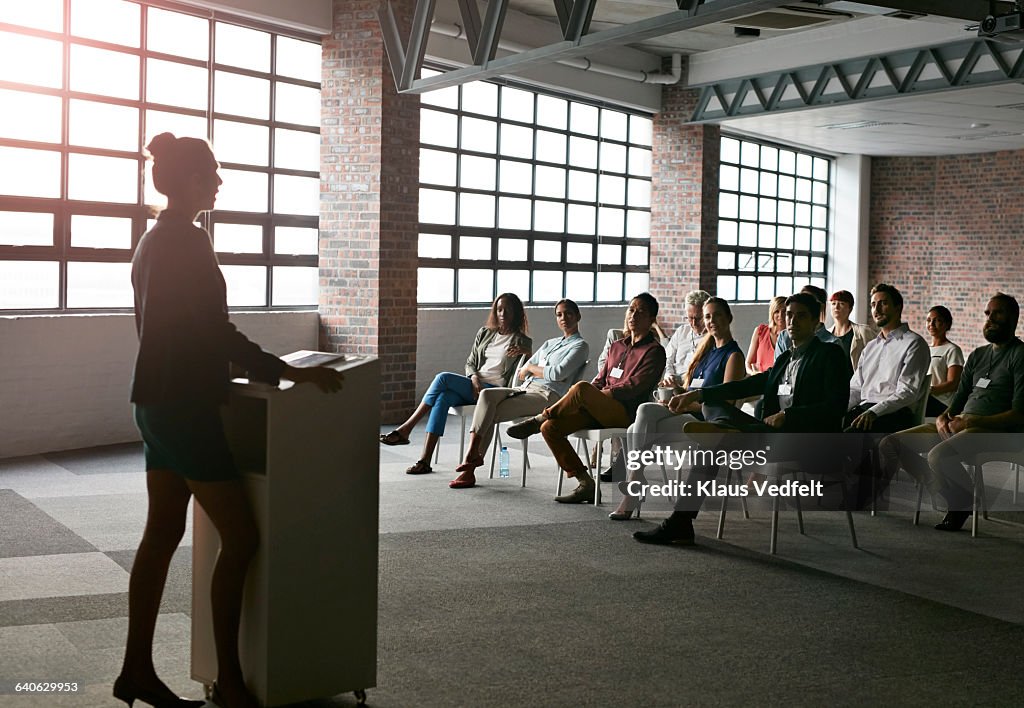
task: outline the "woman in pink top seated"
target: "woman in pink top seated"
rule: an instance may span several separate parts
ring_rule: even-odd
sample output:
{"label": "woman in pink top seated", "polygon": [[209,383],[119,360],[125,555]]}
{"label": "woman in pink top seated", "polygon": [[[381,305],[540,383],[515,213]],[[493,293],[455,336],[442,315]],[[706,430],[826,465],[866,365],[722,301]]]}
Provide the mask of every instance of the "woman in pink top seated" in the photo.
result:
{"label": "woman in pink top seated", "polygon": [[769,310],[769,321],[758,325],[752,335],[746,361],[746,368],[749,375],[754,375],[768,370],[774,364],[774,354],[777,337],[785,326],[784,313],[786,297],[778,296],[771,300]]}

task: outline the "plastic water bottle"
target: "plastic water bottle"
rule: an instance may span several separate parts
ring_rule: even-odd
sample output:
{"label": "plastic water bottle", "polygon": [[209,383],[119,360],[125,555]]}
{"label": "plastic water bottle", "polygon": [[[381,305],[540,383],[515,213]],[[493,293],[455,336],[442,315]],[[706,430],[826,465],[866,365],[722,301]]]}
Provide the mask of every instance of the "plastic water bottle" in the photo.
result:
{"label": "plastic water bottle", "polygon": [[510,456],[506,446],[502,446],[500,450],[499,461],[499,478],[509,478],[510,474]]}

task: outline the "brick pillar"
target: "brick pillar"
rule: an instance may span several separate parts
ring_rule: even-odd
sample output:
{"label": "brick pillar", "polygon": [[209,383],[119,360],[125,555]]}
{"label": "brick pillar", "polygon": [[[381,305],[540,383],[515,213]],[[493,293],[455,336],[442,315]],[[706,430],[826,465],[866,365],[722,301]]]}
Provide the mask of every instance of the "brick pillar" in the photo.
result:
{"label": "brick pillar", "polygon": [[[397,94],[385,52],[376,15],[377,0],[335,0],[333,4],[334,32],[323,40],[320,248],[320,284],[321,348],[377,356],[381,363],[381,421],[395,422],[405,418],[414,403],[417,331],[417,259],[419,139],[419,96]],[[402,0],[394,4],[397,16],[411,15],[413,2]]]}
{"label": "brick pillar", "polygon": [[717,259],[718,178],[720,154],[720,129],[715,125],[686,125],[697,101],[700,92],[676,86],[666,86],[663,90],[663,108],[654,118],[653,141],[650,288],[659,301],[663,314],[658,317],[664,326],[676,327],[684,320],[684,294],[699,287],[715,295]]}

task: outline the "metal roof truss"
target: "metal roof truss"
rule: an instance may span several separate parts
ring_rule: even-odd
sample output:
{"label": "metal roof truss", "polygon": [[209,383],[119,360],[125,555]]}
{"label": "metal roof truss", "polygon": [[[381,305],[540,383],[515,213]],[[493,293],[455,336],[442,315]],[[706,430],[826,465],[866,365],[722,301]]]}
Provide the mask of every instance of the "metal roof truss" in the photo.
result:
{"label": "metal roof truss", "polygon": [[735,117],[760,115],[817,107],[871,101],[906,95],[917,95],[947,91],[961,88],[1019,82],[1024,76],[1024,43],[1005,43],[979,38],[938,46],[907,50],[729,80],[703,85],[700,98],[691,118],[691,122],[712,122]]}

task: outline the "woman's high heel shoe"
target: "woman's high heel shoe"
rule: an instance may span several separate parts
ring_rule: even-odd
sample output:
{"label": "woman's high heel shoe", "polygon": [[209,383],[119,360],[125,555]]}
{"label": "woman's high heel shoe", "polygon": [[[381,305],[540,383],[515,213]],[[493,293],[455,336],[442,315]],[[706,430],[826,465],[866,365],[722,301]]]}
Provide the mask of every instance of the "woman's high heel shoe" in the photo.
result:
{"label": "woman's high heel shoe", "polygon": [[609,513],[608,518],[612,520],[618,521],[622,521],[629,520],[633,515],[636,509],[629,509],[623,512],[615,511]]}
{"label": "woman's high heel shoe", "polygon": [[165,691],[153,691],[134,684],[128,677],[121,675],[115,681],[113,687],[113,696],[127,704],[131,708],[136,699],[156,708],[201,708],[206,705],[205,701],[188,699],[176,696],[164,686]]}

